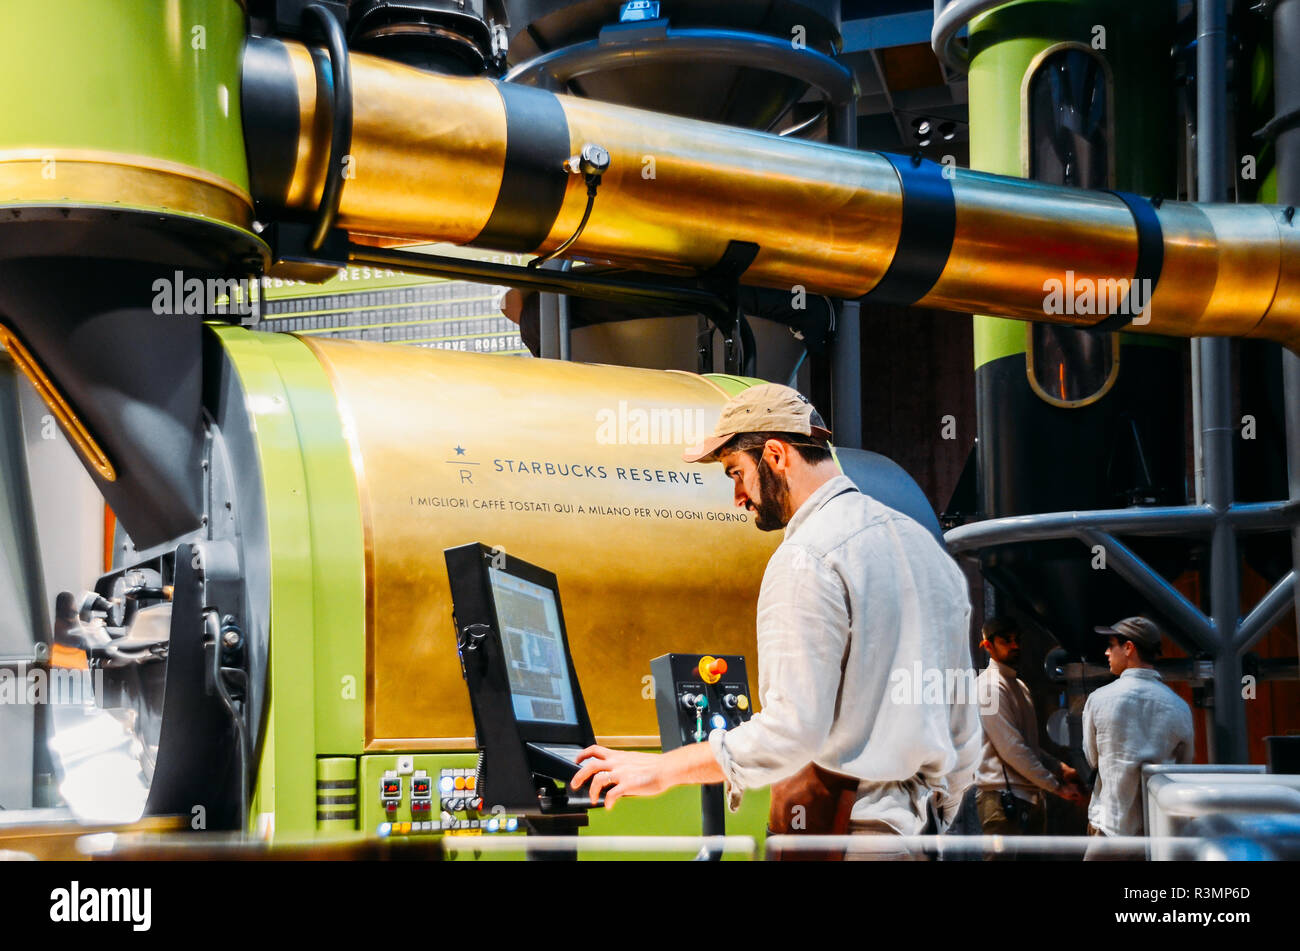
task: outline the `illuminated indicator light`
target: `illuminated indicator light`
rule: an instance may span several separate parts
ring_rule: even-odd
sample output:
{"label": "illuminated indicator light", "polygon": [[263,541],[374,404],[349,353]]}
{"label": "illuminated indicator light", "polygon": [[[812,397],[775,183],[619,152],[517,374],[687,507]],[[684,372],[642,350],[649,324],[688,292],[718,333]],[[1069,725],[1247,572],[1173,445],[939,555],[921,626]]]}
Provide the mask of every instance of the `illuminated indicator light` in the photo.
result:
{"label": "illuminated indicator light", "polygon": [[492,832],[496,832],[500,825],[499,820],[494,818],[488,821],[487,825],[488,831]]}
{"label": "illuminated indicator light", "polygon": [[454,782],[452,778],[448,776],[443,776],[440,781],[440,789],[445,792],[449,792],[453,790],[454,786]]}
{"label": "illuminated indicator light", "polygon": [[476,776],[470,776],[466,778],[465,788],[471,790],[476,788]]}
{"label": "illuminated indicator light", "polygon": [[509,818],[506,823],[506,830],[509,832],[513,832],[517,830],[518,826],[518,820],[515,818]]}
{"label": "illuminated indicator light", "polygon": [[456,777],[454,781],[454,785],[455,789],[460,790],[466,788],[466,782],[464,777]]}
{"label": "illuminated indicator light", "polygon": [[743,711],[749,709],[749,700],[744,694],[738,696],[736,706]]}
{"label": "illuminated indicator light", "polygon": [[727,724],[725,718],[720,714],[714,714],[711,721],[714,728],[719,729],[725,729]]}
{"label": "illuminated indicator light", "polygon": [[392,831],[392,824],[388,822],[384,822],[379,825],[377,831],[378,836],[383,837],[389,836]]}

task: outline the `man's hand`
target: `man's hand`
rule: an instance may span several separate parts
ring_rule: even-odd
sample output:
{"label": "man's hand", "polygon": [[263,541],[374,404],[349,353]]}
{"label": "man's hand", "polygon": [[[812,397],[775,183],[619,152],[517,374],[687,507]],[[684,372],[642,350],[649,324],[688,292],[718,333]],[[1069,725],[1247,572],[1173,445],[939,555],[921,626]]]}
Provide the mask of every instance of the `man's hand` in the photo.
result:
{"label": "man's hand", "polygon": [[1083,784],[1081,776],[1076,769],[1065,763],[1061,763],[1061,774],[1060,778],[1063,784],[1062,788],[1058,794],[1065,801],[1078,804],[1088,802],[1089,795]]}
{"label": "man's hand", "polygon": [[1081,786],[1074,782],[1066,782],[1062,788],[1058,795],[1067,802],[1079,804],[1086,802],[1088,798]]}
{"label": "man's hand", "polygon": [[569,788],[577,789],[591,779],[590,798],[594,803],[603,791],[605,795],[604,806],[610,810],[616,800],[626,795],[639,796],[652,796],[660,794],[672,785],[667,781],[663,754],[611,750],[601,746],[591,746],[578,755],[579,769],[569,784]]}
{"label": "man's hand", "polygon": [[677,749],[665,754],[613,750],[600,746],[589,747],[578,755],[579,769],[568,785],[574,790],[591,781],[589,797],[594,801],[604,792],[606,809],[611,809],[615,801],[624,796],[655,796],[674,786],[688,783],[703,784],[721,782],[724,778],[721,768],[714,758],[708,743],[702,742]]}

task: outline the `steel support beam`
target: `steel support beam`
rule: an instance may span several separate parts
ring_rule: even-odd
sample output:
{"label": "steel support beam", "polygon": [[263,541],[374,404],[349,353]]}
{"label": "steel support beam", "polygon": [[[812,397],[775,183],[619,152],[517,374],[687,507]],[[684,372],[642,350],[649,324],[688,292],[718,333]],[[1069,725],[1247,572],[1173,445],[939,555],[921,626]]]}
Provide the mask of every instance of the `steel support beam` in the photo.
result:
{"label": "steel support beam", "polygon": [[1105,551],[1107,565],[1151,602],[1155,608],[1172,621],[1175,627],[1166,632],[1189,653],[1211,652],[1217,649],[1215,633],[1205,615],[1172,585],[1157,573],[1129,548],[1113,536],[1099,531],[1085,530],[1079,534],[1084,543],[1094,546],[1100,545]]}
{"label": "steel support beam", "polygon": [[[1210,615],[1217,638],[1210,745],[1214,762],[1243,763],[1248,755],[1241,691],[1241,660],[1233,648],[1240,608],[1240,558],[1236,532],[1226,520],[1219,520],[1212,531],[1208,577]],[[1199,0],[1197,7],[1196,92],[1197,138],[1197,199],[1204,203],[1225,201],[1228,189],[1226,74],[1226,5],[1224,0]],[[1226,512],[1235,497],[1232,404],[1231,339],[1205,337],[1199,345],[1200,395],[1202,407],[1202,445],[1206,503],[1219,512]]]}
{"label": "steel support beam", "polygon": [[1233,639],[1232,649],[1238,654],[1243,654],[1280,622],[1294,607],[1296,574],[1293,569],[1276,582],[1238,626]]}

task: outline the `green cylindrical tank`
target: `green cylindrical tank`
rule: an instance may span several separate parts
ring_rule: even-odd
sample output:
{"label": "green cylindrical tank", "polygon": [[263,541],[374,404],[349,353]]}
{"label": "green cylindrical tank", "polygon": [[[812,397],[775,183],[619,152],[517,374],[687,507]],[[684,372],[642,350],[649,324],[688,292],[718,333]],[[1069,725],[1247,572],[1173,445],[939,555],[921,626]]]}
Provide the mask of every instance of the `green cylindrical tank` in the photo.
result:
{"label": "green cylindrical tank", "polygon": [[[32,228],[9,234],[15,226],[39,224],[54,210],[63,218],[65,239],[76,221],[93,240],[80,253],[120,257],[132,254],[131,223],[152,233],[183,234],[187,240],[176,245],[180,263],[190,263],[195,243],[207,245],[220,268],[263,250],[249,230],[252,214],[240,104],[240,57],[245,37],[245,13],[240,0],[51,0],[41,3],[7,3],[0,6],[0,78],[7,100],[0,114],[0,207],[15,213],[5,215],[6,245],[32,244]],[[165,263],[155,246],[146,240],[141,251]],[[117,213],[115,229],[102,223],[104,212]]]}
{"label": "green cylindrical tank", "polygon": [[[974,317],[980,515],[994,517],[1184,501],[1182,346],[1179,342],[1134,334],[1097,334],[1041,323],[1023,323],[992,316]],[[1115,189],[1146,197],[1174,197],[1176,158],[1172,49],[1175,13],[1171,5],[1088,0],[1029,0],[997,8],[970,24],[971,166],[981,170],[1095,189]],[[999,609],[1017,609],[1035,618],[1075,654],[1097,655],[1093,625],[1146,607],[1112,572],[1090,570],[1089,551],[1074,540],[1003,547],[982,553],[984,573],[1004,598]],[[1158,564],[1167,565],[1170,552],[1143,549]],[[1072,287],[1073,273],[1067,270],[1058,277]],[[1044,284],[1044,320],[1051,304]]]}

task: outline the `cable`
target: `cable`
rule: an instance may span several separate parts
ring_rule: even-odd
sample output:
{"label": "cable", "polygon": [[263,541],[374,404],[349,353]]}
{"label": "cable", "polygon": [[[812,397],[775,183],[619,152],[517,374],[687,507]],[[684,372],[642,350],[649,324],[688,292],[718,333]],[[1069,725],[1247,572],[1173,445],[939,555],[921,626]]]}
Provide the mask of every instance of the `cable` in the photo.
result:
{"label": "cable", "polygon": [[214,685],[219,697],[226,708],[235,726],[238,741],[240,816],[240,836],[245,835],[249,811],[248,800],[248,738],[242,715],[238,712],[223,680],[221,661],[222,643],[218,612],[214,609],[207,609],[204,613],[204,625],[213,642],[212,672]]}
{"label": "cable", "polygon": [[350,63],[345,35],[341,26],[332,12],[321,4],[315,3],[305,8],[304,15],[315,19],[324,32],[331,66],[332,124],[330,155],[320,204],[309,241],[309,247],[312,252],[319,251],[333,226],[338,214],[344,178],[344,162],[348,159],[351,148],[353,117],[353,105]]}
{"label": "cable", "polygon": [[586,206],[582,217],[574,233],[552,252],[539,256],[528,262],[528,267],[536,269],[546,262],[559,256],[575,243],[584,230],[593,209],[597,186],[589,185]]}
{"label": "cable", "polygon": [[578,240],[587,224],[593,209],[596,195],[604,173],[609,169],[611,160],[609,152],[598,144],[586,143],[578,154],[572,156],[564,162],[564,171],[572,175],[582,174],[587,186],[587,202],[582,218],[573,234],[555,249],[528,262],[528,269],[537,269],[543,264],[561,255]]}

